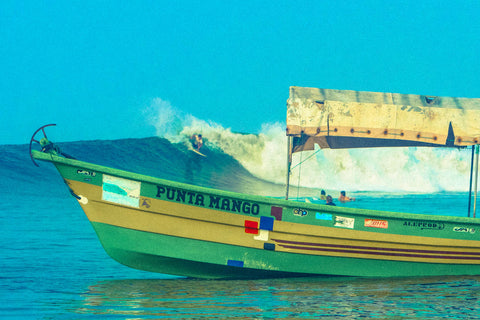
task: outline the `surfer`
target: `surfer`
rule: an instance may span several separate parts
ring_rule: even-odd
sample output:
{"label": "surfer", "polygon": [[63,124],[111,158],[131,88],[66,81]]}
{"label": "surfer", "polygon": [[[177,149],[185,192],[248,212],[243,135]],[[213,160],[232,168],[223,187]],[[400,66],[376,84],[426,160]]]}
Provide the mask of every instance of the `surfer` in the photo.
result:
{"label": "surfer", "polygon": [[336,206],[334,202],[333,204],[333,198],[329,195],[327,196],[326,197],[326,205]]}
{"label": "surfer", "polygon": [[195,148],[198,152],[200,149],[203,145],[203,139],[201,134],[193,134],[191,138],[193,148]]}
{"label": "surfer", "polygon": [[320,200],[324,200],[325,202],[326,198],[326,194],[325,190],[321,190],[320,199]]}
{"label": "surfer", "polygon": [[345,191],[341,191],[338,200],[343,203],[351,201],[355,201],[355,198],[348,197],[347,198],[346,193]]}

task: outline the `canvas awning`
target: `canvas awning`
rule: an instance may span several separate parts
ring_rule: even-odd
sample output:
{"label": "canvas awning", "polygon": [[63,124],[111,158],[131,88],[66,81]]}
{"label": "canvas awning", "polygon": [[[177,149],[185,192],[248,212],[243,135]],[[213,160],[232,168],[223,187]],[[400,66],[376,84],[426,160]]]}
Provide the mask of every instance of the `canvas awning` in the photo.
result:
{"label": "canvas awning", "polygon": [[478,144],[480,140],[480,99],[466,98],[439,97],[416,95],[339,90],[298,87],[290,87],[290,96],[287,102],[287,136],[293,136],[293,151],[313,150],[315,142],[322,148],[350,148],[412,146],[436,146],[459,147]]}

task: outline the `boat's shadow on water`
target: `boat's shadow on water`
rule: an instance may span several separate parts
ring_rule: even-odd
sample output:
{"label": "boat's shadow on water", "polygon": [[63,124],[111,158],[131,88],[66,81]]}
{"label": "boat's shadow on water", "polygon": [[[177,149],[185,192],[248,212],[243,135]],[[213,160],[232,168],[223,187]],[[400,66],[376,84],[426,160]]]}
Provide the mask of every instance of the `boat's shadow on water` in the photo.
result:
{"label": "boat's shadow on water", "polygon": [[441,318],[470,319],[474,311],[479,311],[480,290],[480,276],[466,276],[464,277],[441,277],[376,279],[333,277],[319,277],[259,280],[206,280],[184,279],[126,280],[109,280],[99,281],[89,286],[82,295],[78,305],[69,311],[77,314],[114,315],[143,318],[147,317],[162,318],[182,317],[187,318],[287,318],[295,317],[314,318],[321,316],[384,318]]}

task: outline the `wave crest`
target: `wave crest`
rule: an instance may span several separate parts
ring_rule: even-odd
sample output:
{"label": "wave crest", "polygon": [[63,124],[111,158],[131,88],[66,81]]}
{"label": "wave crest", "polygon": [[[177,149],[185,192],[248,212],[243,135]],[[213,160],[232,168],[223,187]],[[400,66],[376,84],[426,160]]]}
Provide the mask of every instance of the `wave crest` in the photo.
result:
{"label": "wave crest", "polygon": [[[372,191],[401,191],[427,193],[443,191],[468,191],[470,164],[470,149],[410,148],[366,149],[334,150],[326,149],[294,154],[292,167],[291,184],[311,188],[321,188],[331,190]],[[286,175],[287,141],[285,133],[285,122],[265,123],[258,134],[236,133],[218,123],[202,120],[175,108],[167,101],[158,98],[153,100],[149,110],[150,114],[149,119],[150,123],[155,126],[157,135],[175,143],[181,142],[187,144],[190,136],[199,132],[204,136],[205,148],[224,152],[239,161],[241,165],[258,178],[278,184],[284,184]],[[302,162],[301,167],[296,165]]]}

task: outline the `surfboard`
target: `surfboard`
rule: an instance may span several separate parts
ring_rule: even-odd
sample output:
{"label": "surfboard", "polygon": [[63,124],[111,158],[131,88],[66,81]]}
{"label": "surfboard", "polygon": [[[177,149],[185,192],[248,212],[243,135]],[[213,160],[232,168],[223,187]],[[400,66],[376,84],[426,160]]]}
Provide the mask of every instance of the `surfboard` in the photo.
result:
{"label": "surfboard", "polygon": [[199,155],[204,156],[202,157],[206,157],[206,155],[202,154],[202,153],[195,149],[192,149],[190,150],[198,154]]}

